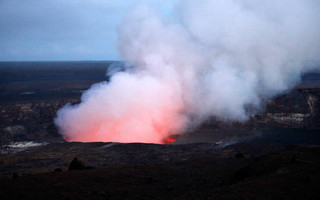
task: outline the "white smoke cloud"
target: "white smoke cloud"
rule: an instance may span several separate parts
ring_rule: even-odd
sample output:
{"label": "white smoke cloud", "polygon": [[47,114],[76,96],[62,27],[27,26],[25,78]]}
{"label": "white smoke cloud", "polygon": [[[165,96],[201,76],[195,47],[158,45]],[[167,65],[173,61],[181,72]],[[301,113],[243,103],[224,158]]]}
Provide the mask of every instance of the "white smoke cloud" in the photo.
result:
{"label": "white smoke cloud", "polygon": [[273,97],[293,87],[299,82],[300,74],[315,66],[307,65],[306,61],[319,62],[320,46],[320,2],[316,0],[273,0],[265,1],[243,0],[205,0],[197,1],[187,0],[178,2],[177,12],[172,16],[163,16],[149,7],[141,5],[133,9],[128,15],[119,30],[119,51],[128,65],[135,66],[134,70],[115,73],[109,83],[96,84],[83,94],[81,104],[74,106],[67,105],[59,111],[55,122],[66,139],[72,141],[152,142],[160,143],[169,135],[183,132],[187,128],[195,126],[212,116],[228,121],[243,121],[259,109],[261,100]]}

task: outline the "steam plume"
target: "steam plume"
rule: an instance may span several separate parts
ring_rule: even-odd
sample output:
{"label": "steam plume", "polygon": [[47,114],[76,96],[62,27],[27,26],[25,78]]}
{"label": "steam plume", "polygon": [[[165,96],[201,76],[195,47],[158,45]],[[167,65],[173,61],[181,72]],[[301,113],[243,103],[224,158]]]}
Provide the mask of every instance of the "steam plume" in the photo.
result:
{"label": "steam plume", "polygon": [[164,138],[172,134],[181,133],[186,129],[197,125],[212,116],[227,121],[246,121],[249,115],[258,111],[262,100],[270,98],[293,87],[299,82],[301,73],[311,69],[310,60],[313,64],[319,59],[320,49],[320,3],[316,0],[271,0],[265,1],[243,0],[205,0],[197,1],[188,0],[179,2],[175,13],[169,18],[147,6],[138,6],[130,12],[119,29],[119,51],[128,65],[136,68],[127,71],[114,73],[109,83],[105,82],[94,85],[82,95],[81,103],[75,106],[67,105],[58,111],[55,122],[61,132],[68,141],[103,141],[126,142],[145,142],[162,143]]}

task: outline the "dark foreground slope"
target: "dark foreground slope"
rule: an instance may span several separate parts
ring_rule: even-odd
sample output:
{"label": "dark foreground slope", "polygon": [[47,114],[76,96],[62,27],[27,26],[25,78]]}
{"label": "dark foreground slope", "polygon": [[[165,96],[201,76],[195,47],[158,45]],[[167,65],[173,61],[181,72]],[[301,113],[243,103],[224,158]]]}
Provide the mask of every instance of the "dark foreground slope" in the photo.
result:
{"label": "dark foreground slope", "polygon": [[[55,144],[31,149],[27,151],[1,157],[1,172],[14,173],[13,177],[0,178],[0,199],[7,199],[155,199],[320,199],[320,194],[318,187],[320,180],[320,146],[286,146],[278,144],[239,144],[221,148],[213,144],[165,145],[139,144],[120,144],[114,145],[103,143],[70,143],[68,144]],[[68,164],[76,156],[88,165],[95,167],[96,169],[67,171]],[[63,172],[52,172],[57,168],[61,168]],[[36,173],[41,171],[45,173],[29,175],[24,174]]]}

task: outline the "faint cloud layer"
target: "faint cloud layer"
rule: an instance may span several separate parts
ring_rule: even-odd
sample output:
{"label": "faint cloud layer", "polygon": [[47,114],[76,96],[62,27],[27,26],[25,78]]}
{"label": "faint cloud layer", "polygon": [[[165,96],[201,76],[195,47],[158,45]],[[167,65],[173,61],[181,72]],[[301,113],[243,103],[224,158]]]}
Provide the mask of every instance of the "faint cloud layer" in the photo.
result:
{"label": "faint cloud layer", "polygon": [[[52,0],[48,1],[38,0],[0,0],[0,60],[101,60],[116,60],[120,59],[117,51],[117,27],[121,22],[125,14],[133,3],[137,3],[142,1],[122,0],[124,1],[100,0]],[[170,1],[162,1],[161,6],[171,5]]]}

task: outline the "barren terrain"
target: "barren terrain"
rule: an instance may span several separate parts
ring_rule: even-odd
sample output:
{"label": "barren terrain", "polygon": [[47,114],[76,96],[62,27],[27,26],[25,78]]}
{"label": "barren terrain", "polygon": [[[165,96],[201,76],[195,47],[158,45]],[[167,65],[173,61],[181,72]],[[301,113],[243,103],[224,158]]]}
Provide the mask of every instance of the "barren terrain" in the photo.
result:
{"label": "barren terrain", "polygon": [[[80,63],[63,63],[71,68],[67,70],[63,67],[57,68],[61,63],[47,63],[48,69],[40,70],[43,63],[38,63],[32,72],[18,63],[11,63],[0,69],[0,183],[0,199],[7,199],[208,199],[319,199],[320,194],[317,188],[320,178],[320,133],[320,103],[319,74],[309,74],[303,78],[303,82],[292,91],[264,103],[263,108],[245,123],[224,123],[211,117],[206,123],[179,136],[176,142],[165,145],[131,143],[133,144],[107,143],[68,143],[59,135],[53,122],[57,110],[67,103],[78,103],[82,92],[95,82],[106,81],[105,73],[108,63],[90,63],[81,63],[82,68],[72,68]],[[68,171],[69,165],[76,157],[85,167],[94,169]]]}

